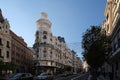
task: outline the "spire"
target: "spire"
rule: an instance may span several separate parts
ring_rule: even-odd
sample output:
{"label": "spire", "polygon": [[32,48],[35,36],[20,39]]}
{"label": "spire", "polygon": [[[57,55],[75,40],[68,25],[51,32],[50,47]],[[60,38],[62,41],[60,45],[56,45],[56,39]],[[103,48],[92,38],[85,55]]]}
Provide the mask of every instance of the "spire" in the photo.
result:
{"label": "spire", "polygon": [[4,22],[4,19],[2,15],[2,10],[0,8],[0,22]]}

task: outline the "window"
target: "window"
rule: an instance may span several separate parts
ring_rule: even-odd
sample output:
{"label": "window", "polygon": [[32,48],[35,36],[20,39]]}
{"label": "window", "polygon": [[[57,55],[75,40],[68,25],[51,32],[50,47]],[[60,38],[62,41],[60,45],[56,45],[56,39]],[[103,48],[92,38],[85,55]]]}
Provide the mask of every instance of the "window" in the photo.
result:
{"label": "window", "polygon": [[52,58],[52,50],[50,53],[50,58]]}
{"label": "window", "polygon": [[6,44],[7,48],[10,48],[9,41],[7,41],[7,46]]}
{"label": "window", "polygon": [[46,34],[45,36],[44,34],[43,39],[47,39]]}
{"label": "window", "polygon": [[52,41],[52,38],[49,40]]}
{"label": "window", "polygon": [[2,38],[0,38],[0,45],[2,45]]}
{"label": "window", "polygon": [[2,55],[2,50],[0,48],[0,58]]}
{"label": "window", "polygon": [[44,53],[44,58],[46,58],[46,53]]}
{"label": "window", "polygon": [[47,52],[46,48],[44,48],[43,53],[46,53]]}
{"label": "window", "polygon": [[37,31],[36,34],[37,37],[39,35],[39,31]]}
{"label": "window", "polygon": [[108,14],[106,18],[108,21],[109,16]]}
{"label": "window", "polygon": [[7,30],[7,26],[6,24],[6,28]]}
{"label": "window", "polygon": [[7,51],[7,58],[9,58],[9,51]]}

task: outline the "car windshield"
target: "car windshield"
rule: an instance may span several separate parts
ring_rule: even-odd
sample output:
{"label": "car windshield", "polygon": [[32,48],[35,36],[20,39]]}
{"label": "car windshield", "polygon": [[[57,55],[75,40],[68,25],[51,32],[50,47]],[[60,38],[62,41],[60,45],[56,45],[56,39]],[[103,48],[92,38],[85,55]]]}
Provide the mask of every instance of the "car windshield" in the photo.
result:
{"label": "car windshield", "polygon": [[10,78],[14,78],[20,76],[22,74],[18,73],[16,74],[14,74],[10,76]]}

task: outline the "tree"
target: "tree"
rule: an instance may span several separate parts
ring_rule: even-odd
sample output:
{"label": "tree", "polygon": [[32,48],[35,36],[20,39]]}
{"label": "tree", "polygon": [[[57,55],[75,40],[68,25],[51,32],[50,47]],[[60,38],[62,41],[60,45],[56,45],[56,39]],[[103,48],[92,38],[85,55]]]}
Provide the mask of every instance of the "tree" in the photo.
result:
{"label": "tree", "polygon": [[0,60],[0,75],[2,75],[2,71],[12,70],[13,72],[16,68],[16,65],[12,62],[4,62]]}
{"label": "tree", "polygon": [[86,60],[90,67],[96,70],[103,65],[105,61],[109,58],[109,54],[108,54],[111,50],[110,41],[109,36],[107,36],[105,31],[103,28],[102,30],[100,26],[91,26],[91,28],[86,30],[86,31],[82,38],[83,38],[82,41],[82,47],[84,51],[83,52],[83,56],[85,60]]}

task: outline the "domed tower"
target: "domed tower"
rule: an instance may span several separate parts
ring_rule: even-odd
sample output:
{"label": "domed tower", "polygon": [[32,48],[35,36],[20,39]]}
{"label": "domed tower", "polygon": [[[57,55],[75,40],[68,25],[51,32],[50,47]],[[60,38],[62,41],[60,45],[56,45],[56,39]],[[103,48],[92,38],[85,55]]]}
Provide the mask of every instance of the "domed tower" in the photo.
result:
{"label": "domed tower", "polygon": [[[50,60],[50,53],[51,47],[49,46],[52,42],[52,37],[51,26],[52,24],[51,23],[47,18],[47,14],[43,12],[42,11],[41,16],[39,20],[37,20],[36,24],[37,22],[37,29],[35,35],[35,44],[33,46],[34,49],[36,54],[35,55],[35,66],[43,67],[44,66],[50,66],[51,61]],[[44,71],[48,70],[46,69],[48,68],[44,69]],[[37,70],[37,71],[41,71],[39,70],[41,69]]]}
{"label": "domed tower", "polygon": [[47,14],[43,12],[41,14],[41,18],[38,20],[37,20],[36,24],[37,22],[37,28],[36,35],[35,33],[36,38],[35,42],[44,43],[50,43],[50,41],[49,41],[52,34],[51,31],[51,23],[47,18]]}

